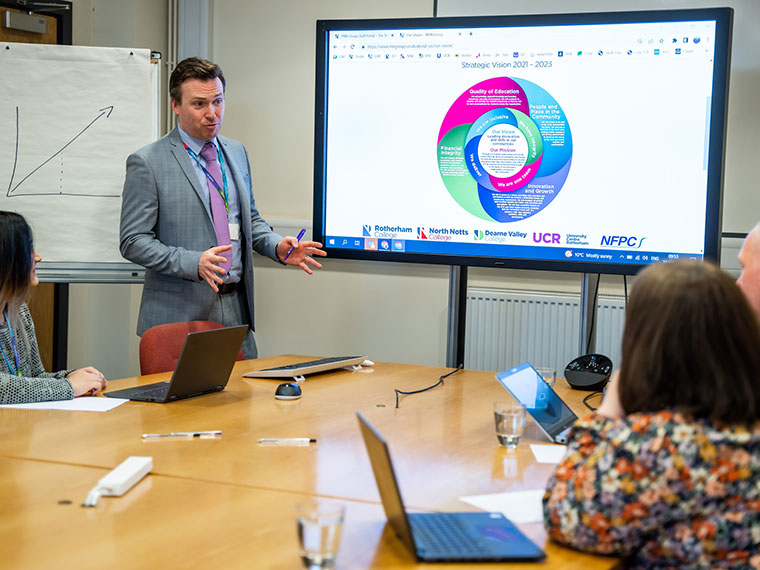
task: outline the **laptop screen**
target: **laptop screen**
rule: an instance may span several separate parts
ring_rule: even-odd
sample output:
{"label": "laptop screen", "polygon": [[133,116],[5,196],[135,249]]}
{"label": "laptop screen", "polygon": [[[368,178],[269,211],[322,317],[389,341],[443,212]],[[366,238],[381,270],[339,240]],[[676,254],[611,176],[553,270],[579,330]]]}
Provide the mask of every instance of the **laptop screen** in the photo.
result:
{"label": "laptop screen", "polygon": [[175,399],[221,390],[226,386],[240,348],[248,328],[245,324],[229,327],[188,333],[183,349],[173,373],[167,399]]}
{"label": "laptop screen", "polygon": [[412,554],[417,552],[410,526],[403,504],[386,441],[382,437],[358,411],[357,416],[373,470],[387,519],[393,529]]}

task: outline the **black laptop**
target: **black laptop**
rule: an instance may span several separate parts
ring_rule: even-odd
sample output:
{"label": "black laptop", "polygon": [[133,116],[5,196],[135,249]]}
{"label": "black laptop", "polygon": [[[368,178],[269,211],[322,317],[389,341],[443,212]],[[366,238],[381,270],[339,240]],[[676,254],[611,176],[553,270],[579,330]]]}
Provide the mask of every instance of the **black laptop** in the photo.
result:
{"label": "black laptop", "polygon": [[356,412],[385,512],[390,525],[400,539],[419,561],[432,562],[484,562],[507,561],[534,561],[543,559],[546,555],[510,521],[500,513],[472,512],[450,513],[406,513],[386,441],[362,415]]}
{"label": "black laptop", "polygon": [[188,333],[180,356],[170,381],[156,383],[119,390],[105,392],[104,396],[140,401],[164,403],[220,391],[225,388],[239,352],[248,327],[244,325]]}

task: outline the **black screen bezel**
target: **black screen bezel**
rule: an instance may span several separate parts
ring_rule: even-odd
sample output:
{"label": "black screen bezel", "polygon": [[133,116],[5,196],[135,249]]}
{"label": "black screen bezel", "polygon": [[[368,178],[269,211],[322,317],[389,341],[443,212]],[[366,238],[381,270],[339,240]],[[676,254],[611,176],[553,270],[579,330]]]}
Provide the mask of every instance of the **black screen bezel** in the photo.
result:
{"label": "black screen bezel", "polygon": [[342,30],[409,29],[471,27],[517,27],[619,23],[638,23],[680,21],[716,21],[715,58],[708,157],[707,190],[705,216],[704,259],[719,263],[722,226],[722,211],[727,113],[733,15],[733,8],[707,8],[699,9],[593,13],[425,18],[340,20],[317,20],[316,27],[315,126],[314,169],[313,239],[324,244],[329,257],[372,261],[405,262],[460,266],[501,267],[519,269],[634,275],[646,265],[587,261],[531,259],[466,255],[405,253],[332,248],[325,245],[326,186],[326,148],[328,124],[327,104],[329,32]]}

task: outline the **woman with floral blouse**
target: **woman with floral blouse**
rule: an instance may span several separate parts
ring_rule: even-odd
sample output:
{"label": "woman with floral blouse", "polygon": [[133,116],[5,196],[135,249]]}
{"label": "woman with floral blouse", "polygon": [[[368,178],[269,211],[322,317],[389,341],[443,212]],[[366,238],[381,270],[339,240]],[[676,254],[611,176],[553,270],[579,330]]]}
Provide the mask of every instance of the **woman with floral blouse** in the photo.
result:
{"label": "woman with floral blouse", "polygon": [[567,454],[550,479],[543,501],[545,524],[551,538],[569,546],[591,552],[624,556],[630,568],[760,568],[760,327],[752,310],[730,277],[710,264],[690,260],[653,265],[643,270],[637,279],[627,307],[621,366],[608,386],[599,410],[576,423],[570,435]]}

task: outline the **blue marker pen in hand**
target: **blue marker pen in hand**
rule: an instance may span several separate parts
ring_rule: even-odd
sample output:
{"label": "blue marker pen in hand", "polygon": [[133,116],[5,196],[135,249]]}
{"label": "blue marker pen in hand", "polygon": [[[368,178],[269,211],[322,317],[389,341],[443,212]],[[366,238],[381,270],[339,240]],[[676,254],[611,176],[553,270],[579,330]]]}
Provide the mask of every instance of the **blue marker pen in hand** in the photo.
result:
{"label": "blue marker pen in hand", "polygon": [[[300,242],[301,238],[305,235],[306,230],[304,227],[299,233],[296,239]],[[287,253],[284,258],[284,260],[287,260],[294,248],[292,246]]]}

